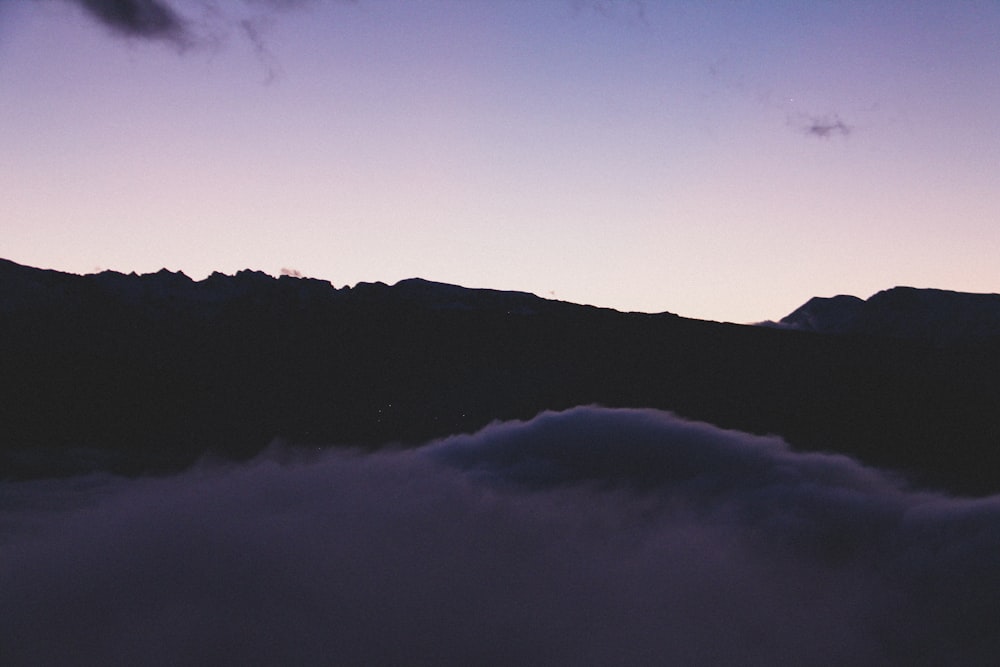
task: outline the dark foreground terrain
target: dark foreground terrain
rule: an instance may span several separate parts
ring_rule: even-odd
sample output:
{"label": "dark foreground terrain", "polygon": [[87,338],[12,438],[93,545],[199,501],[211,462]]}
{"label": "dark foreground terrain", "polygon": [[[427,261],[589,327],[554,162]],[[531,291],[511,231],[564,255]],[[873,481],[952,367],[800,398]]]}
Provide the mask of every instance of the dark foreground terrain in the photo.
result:
{"label": "dark foreground terrain", "polygon": [[[469,289],[417,280],[335,289],[327,282],[246,271],[196,282],[179,273],[74,275],[31,268],[0,260],[0,478],[25,479],[100,469],[129,474],[182,469],[205,455],[247,460],[278,438],[301,444],[379,446],[389,443],[414,444],[450,434],[476,431],[494,420],[527,419],[542,411],[594,404],[612,407],[650,407],[748,433],[780,435],[796,449],[845,453],[872,465],[905,473],[915,484],[975,495],[1000,492],[1000,334],[989,328],[965,328],[961,335],[931,337],[845,327],[833,332],[741,325],[691,320],[668,314],[626,313],[541,299],[530,294]],[[930,304],[958,303],[946,293],[936,293]]]}
{"label": "dark foreground terrain", "polygon": [[475,290],[415,280],[335,290],[325,282],[247,272],[195,282],[180,274],[77,276],[0,263],[0,664],[7,665],[540,665],[808,665],[993,667],[1000,649],[996,602],[1000,592],[1000,496],[965,498],[1000,491],[1000,342],[992,325],[992,297],[898,288],[868,299],[814,300],[772,326],[744,326],[605,310],[540,299],[529,294]]}

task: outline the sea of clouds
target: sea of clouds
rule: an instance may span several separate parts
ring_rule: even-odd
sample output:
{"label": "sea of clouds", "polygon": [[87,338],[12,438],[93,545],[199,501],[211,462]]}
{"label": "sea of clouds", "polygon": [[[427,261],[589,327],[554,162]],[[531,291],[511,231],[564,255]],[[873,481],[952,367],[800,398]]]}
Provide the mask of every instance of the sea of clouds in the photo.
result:
{"label": "sea of clouds", "polygon": [[266,665],[993,665],[1000,652],[1000,497],[973,500],[908,489],[900,479],[841,456],[792,452],[782,440],[722,430],[657,411],[581,407],[432,442],[420,448],[369,453],[278,446],[247,464],[206,463],[174,476],[131,479],[100,475],[0,483],[0,660],[4,665],[215,664]]}

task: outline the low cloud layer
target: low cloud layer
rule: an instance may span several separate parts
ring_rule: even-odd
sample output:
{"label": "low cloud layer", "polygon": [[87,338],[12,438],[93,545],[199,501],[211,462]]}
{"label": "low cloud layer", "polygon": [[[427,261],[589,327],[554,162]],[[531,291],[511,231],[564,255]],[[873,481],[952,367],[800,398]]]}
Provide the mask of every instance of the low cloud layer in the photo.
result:
{"label": "low cloud layer", "polygon": [[782,441],[715,429],[654,411],[578,408],[457,436],[414,450],[370,454],[281,449],[241,466],[205,466],[168,478],[128,480],[99,476],[0,484],[0,640],[6,665],[73,664],[660,665],[889,665],[992,664],[1000,648],[995,602],[1000,592],[1000,498],[971,501],[909,491],[896,479],[839,456],[792,453]]}

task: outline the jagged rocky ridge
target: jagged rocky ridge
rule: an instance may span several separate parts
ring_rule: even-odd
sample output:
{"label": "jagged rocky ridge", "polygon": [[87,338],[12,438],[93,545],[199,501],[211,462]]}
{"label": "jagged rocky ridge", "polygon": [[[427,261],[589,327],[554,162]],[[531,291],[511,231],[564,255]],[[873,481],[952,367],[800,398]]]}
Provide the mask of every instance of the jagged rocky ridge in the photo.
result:
{"label": "jagged rocky ridge", "polygon": [[496,419],[529,418],[540,411],[584,404],[659,408],[728,428],[781,435],[799,449],[844,452],[872,464],[902,471],[917,483],[975,495],[1000,491],[1000,346],[996,337],[953,343],[863,335],[847,336],[690,320],[670,314],[625,313],[543,299],[531,294],[469,289],[414,279],[391,286],[379,283],[336,289],[327,282],[244,271],[232,276],[214,274],[201,282],[167,271],[140,276],[109,272],[85,276],[35,269],[0,261],[0,478],[67,474],[98,467],[130,475],[176,469],[207,455],[245,459],[277,439],[318,446],[408,444],[479,428]]}

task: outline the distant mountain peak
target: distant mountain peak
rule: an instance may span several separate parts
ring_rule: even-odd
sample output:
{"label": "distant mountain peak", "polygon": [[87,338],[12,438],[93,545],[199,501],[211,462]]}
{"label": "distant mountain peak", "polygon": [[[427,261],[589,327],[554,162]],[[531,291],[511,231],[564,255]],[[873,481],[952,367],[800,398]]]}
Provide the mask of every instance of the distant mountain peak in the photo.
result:
{"label": "distant mountain peak", "polygon": [[849,329],[853,324],[865,302],[856,296],[848,295],[838,295],[831,297],[814,297],[787,316],[781,319],[779,324],[785,327],[811,331],[841,333]]}
{"label": "distant mountain peak", "polygon": [[479,310],[486,308],[526,315],[536,313],[542,308],[560,303],[543,298],[531,293],[520,291],[508,291],[483,288],[469,288],[415,277],[398,281],[392,288],[402,298],[436,310]]}
{"label": "distant mountain peak", "polygon": [[939,289],[899,286],[876,293],[865,301],[855,296],[815,297],[776,323],[778,327],[832,334],[856,334],[922,340],[937,344],[949,344],[979,341],[1000,336],[1000,294],[968,293]]}

